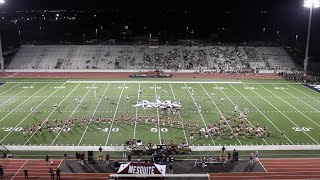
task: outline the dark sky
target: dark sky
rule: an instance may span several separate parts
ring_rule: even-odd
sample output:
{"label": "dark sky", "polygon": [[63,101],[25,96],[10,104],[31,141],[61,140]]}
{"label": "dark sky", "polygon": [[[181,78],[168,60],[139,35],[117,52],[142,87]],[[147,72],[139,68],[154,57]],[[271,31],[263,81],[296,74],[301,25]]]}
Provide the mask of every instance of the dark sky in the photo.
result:
{"label": "dark sky", "polygon": [[[226,20],[230,24],[236,24],[236,26],[243,26],[243,30],[245,34],[246,24],[237,23],[241,18],[241,21],[247,21],[247,24],[252,23],[259,28],[265,26],[270,29],[280,29],[282,36],[293,36],[296,32],[301,39],[305,40],[306,36],[309,10],[303,7],[303,0],[182,0],[159,0],[155,1],[137,0],[5,0],[6,4],[1,9],[5,9],[9,11],[18,10],[45,9],[89,9],[93,10],[102,9],[117,9],[128,14],[138,17],[141,22],[146,21],[150,24],[155,23],[165,23],[170,17],[166,19],[160,12],[166,11],[171,12],[183,12],[186,10],[190,12],[189,16],[171,16],[176,21],[181,21],[188,22],[189,20],[196,24],[199,18],[199,22],[198,31],[207,27],[201,27],[200,21],[206,21],[213,24],[220,20]],[[313,52],[320,52],[317,47],[320,47],[320,35],[318,35],[320,31],[320,9],[316,9],[313,14],[311,41]],[[230,10],[234,16],[228,18],[221,14],[227,10]],[[268,14],[265,18],[258,12],[266,10]],[[214,15],[220,13],[219,17]]]}
{"label": "dark sky", "polygon": [[303,5],[303,0],[196,0],[198,1],[192,0],[185,1],[177,0],[160,0],[156,1],[136,0],[6,0],[6,6],[11,9],[26,9],[49,8],[66,8],[70,9],[77,8],[101,8],[101,9],[113,7],[132,8],[144,9],[145,8],[157,8],[162,7],[187,8],[208,9],[233,8],[243,9],[260,8],[266,8],[276,6],[285,6],[289,9],[302,5]]}

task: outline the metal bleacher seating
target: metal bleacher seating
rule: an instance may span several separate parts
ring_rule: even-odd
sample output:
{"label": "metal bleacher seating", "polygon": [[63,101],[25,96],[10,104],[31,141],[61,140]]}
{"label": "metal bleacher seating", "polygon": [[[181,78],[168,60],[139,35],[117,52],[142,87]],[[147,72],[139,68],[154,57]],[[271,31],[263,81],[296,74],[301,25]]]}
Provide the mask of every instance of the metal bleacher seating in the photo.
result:
{"label": "metal bleacher seating", "polygon": [[10,69],[113,69],[117,68],[128,69],[149,69],[153,68],[172,69],[210,69],[225,70],[268,69],[285,69],[287,70],[295,68],[295,65],[282,47],[265,47],[243,46],[188,46],[184,45],[178,46],[155,46],[133,45],[22,45],[7,68]]}

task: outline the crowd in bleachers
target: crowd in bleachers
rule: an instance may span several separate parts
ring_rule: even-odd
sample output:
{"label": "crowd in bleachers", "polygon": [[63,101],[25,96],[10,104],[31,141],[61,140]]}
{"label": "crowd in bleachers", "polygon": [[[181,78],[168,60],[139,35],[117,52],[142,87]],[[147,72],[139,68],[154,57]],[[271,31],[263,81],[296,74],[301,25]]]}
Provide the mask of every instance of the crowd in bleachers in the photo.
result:
{"label": "crowd in bleachers", "polygon": [[294,72],[290,73],[284,72],[280,72],[279,75],[282,76],[288,80],[292,80],[293,81],[306,83],[311,84],[320,84],[320,77],[315,75],[309,75],[302,72]]}
{"label": "crowd in bleachers", "polygon": [[283,48],[279,47],[264,47],[242,46],[205,46],[201,45],[161,46],[116,45],[27,45],[21,47],[9,65],[7,69],[113,69],[117,68],[130,69],[153,69],[157,68],[168,69],[207,69],[220,71],[239,72],[249,71],[252,69],[291,70],[295,68],[294,64]]}

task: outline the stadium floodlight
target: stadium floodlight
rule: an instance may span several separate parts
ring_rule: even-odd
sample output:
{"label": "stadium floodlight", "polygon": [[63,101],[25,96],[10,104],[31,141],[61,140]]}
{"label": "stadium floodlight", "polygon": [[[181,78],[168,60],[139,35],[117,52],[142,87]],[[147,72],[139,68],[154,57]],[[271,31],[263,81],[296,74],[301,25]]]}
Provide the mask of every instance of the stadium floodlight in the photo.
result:
{"label": "stadium floodlight", "polygon": [[310,9],[309,19],[308,30],[307,40],[305,56],[304,63],[304,71],[306,75],[307,71],[308,59],[309,58],[308,55],[309,48],[310,34],[311,24],[312,18],[312,14],[313,8],[319,8],[320,6],[320,0],[305,0],[304,2],[304,6]]}
{"label": "stadium floodlight", "polygon": [[305,0],[304,3],[304,7],[311,8],[319,8],[320,6],[320,0]]}
{"label": "stadium floodlight", "polygon": [[4,0],[0,0],[0,4],[4,4],[6,2]]}

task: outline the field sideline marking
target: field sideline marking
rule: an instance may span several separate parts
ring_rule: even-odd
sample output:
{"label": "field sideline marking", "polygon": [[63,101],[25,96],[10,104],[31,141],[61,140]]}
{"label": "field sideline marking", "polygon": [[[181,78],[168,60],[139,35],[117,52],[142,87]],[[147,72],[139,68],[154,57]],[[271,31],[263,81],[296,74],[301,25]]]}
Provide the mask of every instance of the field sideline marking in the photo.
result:
{"label": "field sideline marking", "polygon": [[[237,105],[228,97],[230,96],[227,96],[223,90],[219,88],[218,88],[227,98],[235,107]],[[247,118],[247,122],[253,127],[254,126]],[[262,138],[264,142],[268,145],[267,141],[263,138]],[[240,113],[241,112],[239,108],[237,109]],[[216,83],[215,85],[217,87],[218,87]]]}
{"label": "field sideline marking", "polygon": [[[178,111],[178,114],[181,121],[182,127],[183,132],[187,143],[189,145],[187,136],[186,135],[185,129],[186,125],[184,122],[183,118],[181,116],[180,111]],[[175,95],[171,84],[172,83],[169,83],[173,96],[176,101]]]}
{"label": "field sideline marking", "polygon": [[[30,113],[17,124],[19,125],[15,125],[17,126],[11,130],[0,142],[2,142],[7,136],[11,134],[14,130],[15,129],[23,122],[32,114],[32,112],[28,112]],[[58,89],[54,91],[47,97],[39,104],[35,107],[35,110],[39,107],[51,97]],[[46,87],[52,83],[50,83],[45,86]]]}
{"label": "field sideline marking", "polygon": [[[223,117],[224,121],[225,121],[233,134],[234,131],[231,127],[230,125],[226,120],[223,114],[220,110],[216,104],[212,99],[210,95],[208,93],[204,88],[202,85],[202,84],[199,83],[199,84],[202,88],[203,90],[207,95],[217,109],[222,117]],[[236,138],[240,144],[241,145],[242,145],[241,141],[239,139],[237,135]],[[235,134],[232,135],[235,136]]]}
{"label": "field sideline marking", "polygon": [[85,129],[84,133],[82,135],[80,140],[79,141],[78,146],[79,146],[88,128],[90,124],[95,117],[94,116],[102,100],[103,99],[104,99],[106,93],[109,88],[110,84],[111,83],[109,83],[103,94],[98,103],[91,117],[90,116],[90,120]]}
{"label": "field sideline marking", "polygon": [[[259,96],[265,101],[269,104],[280,113],[286,118],[293,124],[297,127],[300,128],[300,126],[299,126],[294,122],[286,115],[282,112],[276,107],[274,105],[264,98],[258,93],[252,89],[250,89],[250,90]],[[301,131],[305,134],[315,142],[318,144],[319,144],[316,140],[307,133],[305,131]]]}
{"label": "field sideline marking", "polygon": [[115,111],[112,121],[111,126],[110,126],[108,135],[106,141],[105,145],[107,145],[107,143],[108,143],[111,132],[112,127],[114,122],[114,118],[115,119],[118,107],[119,107],[120,101],[122,97],[123,92],[125,88],[126,83],[124,83],[119,97]]}
{"label": "field sideline marking", "polygon": [[[22,84],[23,83],[20,83],[4,91],[0,94],[0,96],[8,91],[11,91],[9,90],[13,89],[18,86]],[[3,87],[2,85],[1,87]],[[5,84],[4,83],[4,85],[5,85]]]}
{"label": "field sideline marking", "polygon": [[[136,107],[136,118],[135,122],[134,129],[133,139],[135,139],[136,135],[136,129],[138,118],[138,107]],[[140,95],[140,91],[141,83],[139,83],[138,92],[137,99],[137,103],[138,105]]]}
{"label": "field sideline marking", "polygon": [[[19,125],[14,126],[16,127],[14,128],[7,134],[1,139],[0,143],[10,135],[17,127],[29,117],[32,113],[33,112],[29,112],[29,114],[21,120],[18,124]],[[34,95],[30,97],[21,103],[18,107],[22,104],[29,100],[30,99],[35,95],[42,91],[45,88],[51,84],[52,83],[49,83],[33,94]],[[47,98],[43,100],[35,109],[36,109],[47,100]],[[12,110],[11,112],[8,114],[11,114]],[[53,94],[52,92],[51,96]]]}
{"label": "field sideline marking", "polygon": [[[161,130],[160,126],[159,113],[158,108],[156,108],[157,116],[157,125],[158,123],[157,127],[158,125],[159,139],[159,144],[161,144],[161,132],[160,128]],[[155,92],[154,90],[156,96],[156,100],[158,96],[157,93],[156,88],[157,90],[156,85],[156,83],[154,83],[154,88]]]}
{"label": "field sideline marking", "polygon": [[[319,127],[320,127],[320,125],[313,120],[302,112],[295,107],[293,106],[289,103],[283,99],[279,97],[275,94],[267,89],[263,86],[259,85],[268,91],[273,94],[280,99],[286,103],[298,112],[304,116],[312,122]],[[313,107],[303,101],[298,98],[295,97],[295,96],[288,92],[284,90],[281,90],[284,92],[291,95],[293,97],[297,99],[308,106],[314,109],[315,111],[320,112],[320,111],[319,111]]]}
{"label": "field sideline marking", "polygon": [[17,107],[10,111],[11,112],[5,115],[7,116],[4,116],[4,117],[0,119],[0,122],[3,120],[13,112],[17,109],[23,104],[24,104],[24,102],[31,98],[32,96],[33,98],[33,95],[37,94],[35,93],[23,102],[18,105]]}
{"label": "field sideline marking", "polygon": [[[88,94],[92,89],[92,88],[95,84],[94,82],[93,84],[90,89],[89,89],[81,100],[79,104],[78,102],[78,104],[69,117],[70,118],[71,118],[73,114],[74,114],[76,110],[80,105],[80,103],[81,105],[83,101]],[[58,134],[54,139],[51,144],[52,146],[53,144],[59,136],[63,130],[65,126],[65,122]]]}
{"label": "field sideline marking", "polygon": [[[27,90],[28,90],[30,89],[25,89],[21,91],[10,98],[1,104],[0,105],[1,106],[7,102],[18,96],[20,94]],[[34,84],[30,85],[32,86],[36,84],[35,82]]]}
{"label": "field sideline marking", "polygon": [[[196,106],[197,111],[199,112],[200,116],[203,121],[204,124],[207,130],[207,125],[200,111],[199,110],[197,105],[196,102],[191,94],[187,85],[186,84],[185,82],[184,84],[185,86],[187,91],[188,91],[189,94],[193,101],[195,106]],[[215,141],[213,139],[211,135],[210,136],[210,137],[214,145],[215,145]]]}
{"label": "field sideline marking", "polygon": [[[97,151],[99,145],[97,146],[92,145],[90,146],[58,146],[54,145],[50,146],[20,145],[6,145],[6,148],[11,151],[81,151],[79,152],[86,151]],[[238,146],[232,145],[228,146],[227,144],[226,149],[236,149],[240,151],[252,151],[252,149],[259,150],[257,151],[268,150],[317,150],[317,152],[320,148],[320,145],[246,145]],[[218,146],[190,146],[193,152],[194,151],[221,151],[221,146],[216,145]],[[116,152],[120,152],[124,150],[124,146],[102,146],[103,150],[105,151]],[[197,155],[193,155],[197,157],[199,156]],[[315,158],[311,158],[309,159],[313,159]]]}
{"label": "field sideline marking", "polygon": [[[238,90],[233,86],[230,84],[229,85],[241,95],[253,106],[269,121],[281,134],[281,131],[268,117],[255,105],[246,97]],[[293,144],[294,144],[286,135],[285,136],[290,143]]]}
{"label": "field sideline marking", "polygon": [[124,83],[133,83],[140,84],[138,83],[153,84],[155,83],[160,84],[166,84],[171,83],[182,84],[186,83],[190,84],[195,83],[193,84],[201,83],[205,84],[206,83],[210,83],[208,84],[214,83],[229,84],[227,83],[238,84],[242,84],[242,82],[238,81],[234,82],[234,81],[227,82],[229,81],[139,81],[135,80],[129,81],[75,81],[69,80],[66,82],[71,83],[105,83],[117,83],[115,84]]}
{"label": "field sideline marking", "polygon": [[[286,85],[300,92],[313,99],[319,102],[320,102],[320,100],[319,100],[315,98],[300,90],[290,85]],[[304,87],[308,89],[309,90],[311,89],[304,86],[302,87]]]}
{"label": "field sideline marking", "polygon": [[[58,109],[59,107],[69,96],[80,84],[77,85],[69,92],[67,96],[65,96],[65,97],[58,105]],[[41,126],[46,122],[46,120],[50,119],[49,118],[56,110],[54,109],[47,117],[42,123]],[[24,144],[25,145],[26,145],[38,130],[38,127],[33,133]],[[61,85],[61,86],[65,84],[65,83]],[[59,90],[58,88],[55,92],[58,90]]]}
{"label": "field sideline marking", "polygon": [[11,179],[12,180],[13,180],[20,171],[25,165],[28,161],[29,160],[26,160],[17,171]]}

